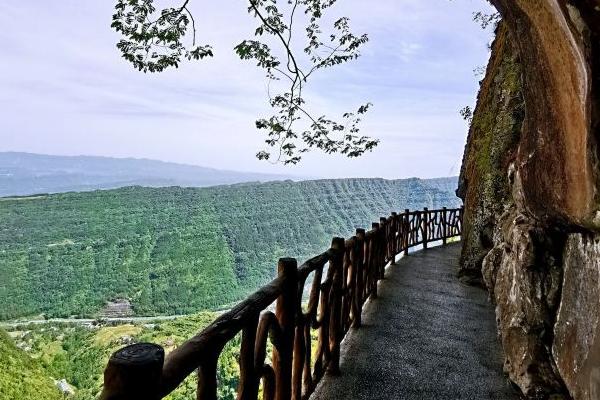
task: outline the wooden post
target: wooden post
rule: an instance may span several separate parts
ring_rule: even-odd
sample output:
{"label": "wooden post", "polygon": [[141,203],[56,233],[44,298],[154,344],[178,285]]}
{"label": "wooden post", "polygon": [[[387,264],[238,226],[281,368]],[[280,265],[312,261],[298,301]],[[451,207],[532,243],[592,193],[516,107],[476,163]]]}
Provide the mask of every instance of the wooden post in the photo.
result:
{"label": "wooden post", "polygon": [[295,331],[295,318],[298,307],[298,299],[297,292],[298,280],[297,261],[292,258],[281,258],[278,264],[278,275],[285,278],[282,287],[282,292],[276,303],[276,316],[281,329],[281,335],[278,346],[274,346],[273,355],[273,367],[275,374],[275,380],[276,384],[275,393],[275,400],[290,400],[292,392],[292,367],[293,351]]}
{"label": "wooden post", "polygon": [[385,272],[385,268],[388,257],[388,235],[389,225],[386,217],[380,217],[380,233],[379,237],[380,245],[379,271],[378,279],[384,279]]}
{"label": "wooden post", "polygon": [[379,238],[380,232],[380,227],[379,223],[373,223],[372,228],[374,232],[373,236],[371,239],[371,246],[369,266],[369,271],[371,287],[371,297],[374,299],[378,297],[378,290],[379,268],[380,246],[380,242]]}
{"label": "wooden post", "polygon": [[311,393],[314,387],[312,371],[313,364],[311,363],[312,357],[312,350],[311,327],[311,321],[306,321],[304,329],[305,329],[304,335],[305,343],[304,348],[306,352],[304,359],[304,367],[303,374],[302,387],[303,393]]}
{"label": "wooden post", "polygon": [[423,249],[427,249],[428,237],[428,221],[429,215],[428,208],[424,206],[422,222],[423,224]]}
{"label": "wooden post", "polygon": [[460,208],[459,212],[459,216],[460,226],[459,233],[462,239],[463,228],[464,214],[464,212],[465,208],[463,204]]}
{"label": "wooden post", "polygon": [[104,372],[104,385],[100,400],[160,400],[160,384],[164,359],[164,349],[156,344],[146,343],[139,343],[122,348],[112,355]]}
{"label": "wooden post", "polygon": [[242,341],[240,351],[240,378],[237,400],[255,400],[258,395],[260,376],[255,365],[255,348],[259,316],[255,315],[243,330],[242,337]]}
{"label": "wooden post", "polygon": [[[299,322],[296,328],[294,341],[293,362],[292,387],[292,400],[302,400],[302,393],[303,373],[305,361],[307,341],[305,339],[305,328],[306,324],[303,318],[298,318]],[[256,396],[251,400],[256,400]],[[308,334],[310,335],[310,330],[308,330]],[[308,343],[310,346],[310,341]]]}
{"label": "wooden post", "polygon": [[340,349],[341,341],[343,337],[341,312],[342,300],[342,288],[343,262],[345,250],[345,239],[337,237],[333,239],[331,247],[334,252],[329,267],[334,269],[330,301],[329,303],[331,307],[329,334],[329,341],[331,352],[331,358],[327,369],[328,373],[335,375],[339,374]]}
{"label": "wooden post", "polygon": [[404,255],[407,256],[408,254],[409,249],[410,233],[409,234],[410,226],[410,211],[409,209],[405,209],[404,216],[404,230],[403,234],[404,238]]}
{"label": "wooden post", "polygon": [[390,249],[391,249],[391,263],[392,265],[396,264],[396,256],[398,252],[398,229],[399,231],[398,215],[396,212],[392,212],[392,223],[390,228],[391,230],[391,239],[392,241]]}
{"label": "wooden post", "polygon": [[442,212],[442,231],[443,241],[443,245],[446,245],[447,243],[447,238],[448,234],[447,229],[447,208],[445,207],[443,207]]}
{"label": "wooden post", "polygon": [[363,296],[364,292],[364,257],[365,235],[365,229],[357,229],[356,232],[357,244],[356,265],[355,265],[357,277],[356,278],[355,303],[356,313],[354,316],[353,327],[357,328],[362,325],[362,319],[361,317],[362,307],[364,300]]}
{"label": "wooden post", "polygon": [[214,354],[204,360],[198,369],[197,400],[217,400],[218,392],[217,371],[218,357],[221,349],[219,349]]}

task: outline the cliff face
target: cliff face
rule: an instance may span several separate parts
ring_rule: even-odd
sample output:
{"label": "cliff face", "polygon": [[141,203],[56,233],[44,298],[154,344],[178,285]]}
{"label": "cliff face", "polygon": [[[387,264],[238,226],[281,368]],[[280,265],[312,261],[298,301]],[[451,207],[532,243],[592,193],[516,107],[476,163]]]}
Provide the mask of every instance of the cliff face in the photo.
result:
{"label": "cliff face", "polygon": [[458,193],[465,200],[465,233],[462,257],[461,275],[467,280],[485,284],[496,307],[497,322],[505,356],[505,370],[528,397],[544,399],[557,394],[584,400],[600,400],[600,218],[598,192],[600,169],[597,144],[600,134],[600,0],[493,0],[504,19],[498,30],[486,76],[482,84],[465,152]]}

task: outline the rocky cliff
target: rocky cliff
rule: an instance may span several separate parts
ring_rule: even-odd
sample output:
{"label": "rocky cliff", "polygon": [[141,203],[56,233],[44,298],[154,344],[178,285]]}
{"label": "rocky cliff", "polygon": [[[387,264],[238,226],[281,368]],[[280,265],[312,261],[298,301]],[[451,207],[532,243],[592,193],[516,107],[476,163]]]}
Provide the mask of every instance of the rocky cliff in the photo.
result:
{"label": "rocky cliff", "polygon": [[504,18],[498,30],[486,76],[482,83],[464,157],[458,192],[465,202],[466,210],[461,272],[463,279],[486,286],[495,305],[499,332],[505,355],[505,369],[511,379],[530,399],[571,398],[578,400],[600,400],[600,218],[598,193],[600,170],[597,144],[600,134],[600,0],[492,0]]}

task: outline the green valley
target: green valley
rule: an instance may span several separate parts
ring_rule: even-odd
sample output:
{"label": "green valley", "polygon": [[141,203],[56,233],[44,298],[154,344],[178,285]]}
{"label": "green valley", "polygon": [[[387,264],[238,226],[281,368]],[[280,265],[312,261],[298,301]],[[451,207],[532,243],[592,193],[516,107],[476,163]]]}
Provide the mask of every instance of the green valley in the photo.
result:
{"label": "green valley", "polygon": [[[75,400],[95,400],[101,391],[103,371],[110,355],[119,348],[133,342],[151,342],[161,344],[167,353],[214,320],[215,313],[200,313],[171,320],[120,325],[98,324],[51,323],[42,325],[21,325],[10,329],[9,333],[13,340],[0,330],[0,356],[3,362],[0,366],[0,400],[57,400],[64,397]],[[218,374],[220,383],[219,398],[225,400],[234,400],[238,381],[239,369],[237,361],[239,350],[239,338],[227,345],[219,360]],[[196,383],[193,376],[188,379],[173,393],[165,399],[169,400],[186,400],[195,398]],[[53,380],[63,381],[70,392],[61,394],[59,389],[54,385]]]}
{"label": "green valley", "polygon": [[1,358],[0,367],[0,400],[18,399],[21,400],[36,400],[40,399],[51,400],[59,400],[61,397],[53,381],[37,361],[32,359],[25,351],[16,347],[11,338],[4,331],[0,330],[0,354]]}
{"label": "green valley", "polygon": [[[456,206],[459,200],[449,190],[441,190],[438,179],[430,185],[427,180],[340,179],[318,181],[257,183],[205,188],[158,188],[130,187],[112,190],[7,198],[0,198],[0,320],[41,315],[45,317],[99,317],[109,301],[124,300],[132,306],[128,311],[136,315],[179,315],[220,308],[238,301],[274,276],[276,260],[285,255],[302,260],[326,250],[333,236],[350,236],[356,227],[365,227],[382,216],[409,208]],[[456,181],[448,178],[449,186]]]}

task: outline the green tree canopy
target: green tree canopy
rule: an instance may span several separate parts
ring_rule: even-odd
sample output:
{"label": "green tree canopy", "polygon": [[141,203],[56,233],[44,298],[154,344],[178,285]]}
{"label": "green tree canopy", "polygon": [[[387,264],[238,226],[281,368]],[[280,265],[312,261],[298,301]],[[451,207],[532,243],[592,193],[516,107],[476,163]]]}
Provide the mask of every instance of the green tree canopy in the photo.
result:
{"label": "green tree canopy", "polygon": [[[269,103],[273,111],[272,115],[255,120],[257,129],[265,134],[266,149],[260,151],[256,154],[259,159],[288,164],[296,164],[301,160],[302,154],[316,148],[328,154],[340,153],[349,157],[358,157],[371,150],[378,144],[378,140],[360,134],[359,123],[372,104],[366,103],[334,119],[312,109],[305,101],[304,94],[310,78],[319,71],[337,66],[356,59],[360,56],[360,49],[369,41],[366,34],[355,35],[351,30],[348,17],[335,18],[330,29],[326,30],[320,25],[324,15],[338,0],[247,0],[248,14],[258,22],[253,38],[242,40],[234,49],[241,60],[252,60],[266,73]],[[123,36],[117,45],[123,57],[139,70],[145,72],[160,72],[171,67],[177,67],[184,60],[199,60],[213,56],[213,49],[209,44],[197,45],[196,21],[188,6],[191,0],[186,0],[177,7],[158,9],[154,6],[154,0],[116,0],[115,10],[111,27]]]}

